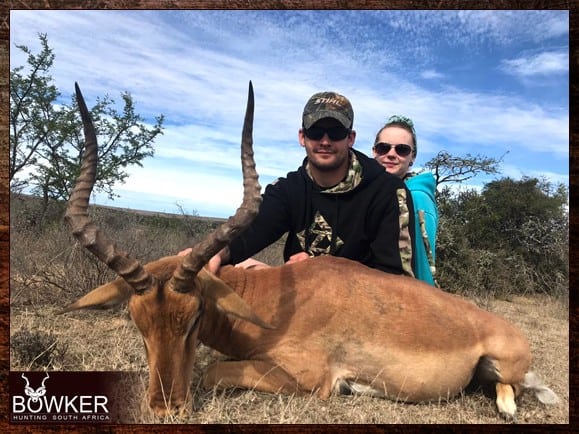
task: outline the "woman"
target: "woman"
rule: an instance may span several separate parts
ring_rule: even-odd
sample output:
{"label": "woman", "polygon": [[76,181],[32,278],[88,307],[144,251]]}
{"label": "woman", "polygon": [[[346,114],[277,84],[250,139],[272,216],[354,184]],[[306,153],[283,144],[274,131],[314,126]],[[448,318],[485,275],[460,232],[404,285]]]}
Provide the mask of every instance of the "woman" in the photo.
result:
{"label": "woman", "polygon": [[436,236],[438,220],[438,213],[435,198],[436,183],[433,174],[429,172],[415,173],[409,171],[416,158],[417,152],[416,136],[412,120],[402,116],[391,116],[386,123],[377,133],[373,149],[374,158],[390,173],[404,180],[411,193],[415,210],[416,238],[423,241],[416,243],[415,254],[415,277],[428,283],[434,285]]}

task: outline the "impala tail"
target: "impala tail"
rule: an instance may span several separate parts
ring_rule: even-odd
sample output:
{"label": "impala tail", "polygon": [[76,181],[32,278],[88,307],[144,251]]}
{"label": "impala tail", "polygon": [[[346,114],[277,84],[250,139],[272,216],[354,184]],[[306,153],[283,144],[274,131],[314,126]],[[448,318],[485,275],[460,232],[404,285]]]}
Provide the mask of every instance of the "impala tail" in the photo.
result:
{"label": "impala tail", "polygon": [[526,373],[523,383],[521,385],[524,389],[532,391],[536,396],[541,403],[549,405],[553,405],[558,403],[559,399],[557,395],[550,388],[544,384],[534,372],[531,371]]}

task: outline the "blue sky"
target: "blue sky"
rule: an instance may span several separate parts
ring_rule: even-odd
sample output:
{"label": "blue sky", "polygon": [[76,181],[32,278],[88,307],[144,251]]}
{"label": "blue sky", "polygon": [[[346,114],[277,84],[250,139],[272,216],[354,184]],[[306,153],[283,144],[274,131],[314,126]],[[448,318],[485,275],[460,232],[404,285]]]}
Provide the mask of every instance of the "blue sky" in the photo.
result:
{"label": "blue sky", "polygon": [[[11,68],[27,64],[23,53],[13,45],[26,45],[34,52],[41,50],[37,33],[45,33],[56,57],[51,73],[64,101],[69,102],[77,80],[90,107],[106,93],[121,105],[121,92],[128,91],[134,98],[137,112],[152,124],[156,115],[165,114],[165,132],[155,141],[155,156],[143,161],[143,167],[132,167],[127,182],[115,188],[120,197],[113,202],[96,195],[95,203],[165,212],[179,212],[179,207],[203,216],[226,217],[236,210],[242,195],[239,147],[249,79],[253,82],[255,93],[254,150],[262,187],[298,167],[306,154],[296,138],[306,100],[317,91],[334,90],[350,98],[355,111],[356,148],[370,155],[375,133],[392,113],[413,118],[418,140],[417,168],[443,150],[459,156],[467,154],[503,158],[499,177],[534,176],[569,185],[569,11],[47,11],[10,11]],[[478,188],[498,176],[476,178],[460,188]]]}

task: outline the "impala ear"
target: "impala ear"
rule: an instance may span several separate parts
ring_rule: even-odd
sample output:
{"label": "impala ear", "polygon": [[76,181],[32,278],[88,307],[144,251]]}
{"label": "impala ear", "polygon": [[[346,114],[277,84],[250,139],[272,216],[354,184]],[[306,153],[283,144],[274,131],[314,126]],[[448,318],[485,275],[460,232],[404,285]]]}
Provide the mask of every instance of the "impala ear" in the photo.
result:
{"label": "impala ear", "polygon": [[62,310],[56,313],[61,314],[76,310],[91,308],[107,309],[120,304],[128,300],[134,292],[124,279],[119,278],[111,282],[96,288]]}
{"label": "impala ear", "polygon": [[213,301],[220,310],[226,313],[247,321],[266,329],[274,329],[274,327],[264,321],[255,314],[250,306],[224,282],[204,268],[197,274],[202,284],[203,294],[206,299]]}

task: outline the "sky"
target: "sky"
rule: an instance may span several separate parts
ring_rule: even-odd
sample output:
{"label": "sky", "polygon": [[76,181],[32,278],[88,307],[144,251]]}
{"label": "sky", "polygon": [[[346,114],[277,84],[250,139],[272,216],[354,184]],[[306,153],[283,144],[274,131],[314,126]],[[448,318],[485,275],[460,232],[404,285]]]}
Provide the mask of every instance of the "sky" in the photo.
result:
{"label": "sky", "polygon": [[165,115],[164,134],[155,139],[155,155],[142,161],[144,167],[130,166],[127,182],[114,186],[119,197],[110,202],[105,195],[93,194],[94,203],[125,208],[226,218],[241,204],[242,186],[239,150],[249,80],[255,92],[254,152],[262,187],[300,166],[306,153],[297,140],[304,105],[313,93],[333,90],[346,96],[354,107],[355,148],[369,155],[377,131],[393,113],[412,118],[416,127],[418,154],[414,168],[419,170],[442,149],[456,156],[479,155],[500,159],[499,174],[474,178],[459,188],[480,188],[490,181],[502,178],[538,177],[553,183],[569,184],[569,11],[208,11],[184,10],[164,11],[34,11],[10,11],[10,68],[26,65],[26,56],[15,45],[27,45],[35,54],[40,51],[39,33],[45,33],[55,56],[51,74],[64,102],[69,103],[77,81],[90,108],[98,97],[111,96],[122,110],[121,92],[131,93],[138,112],[151,127],[157,115]]}

